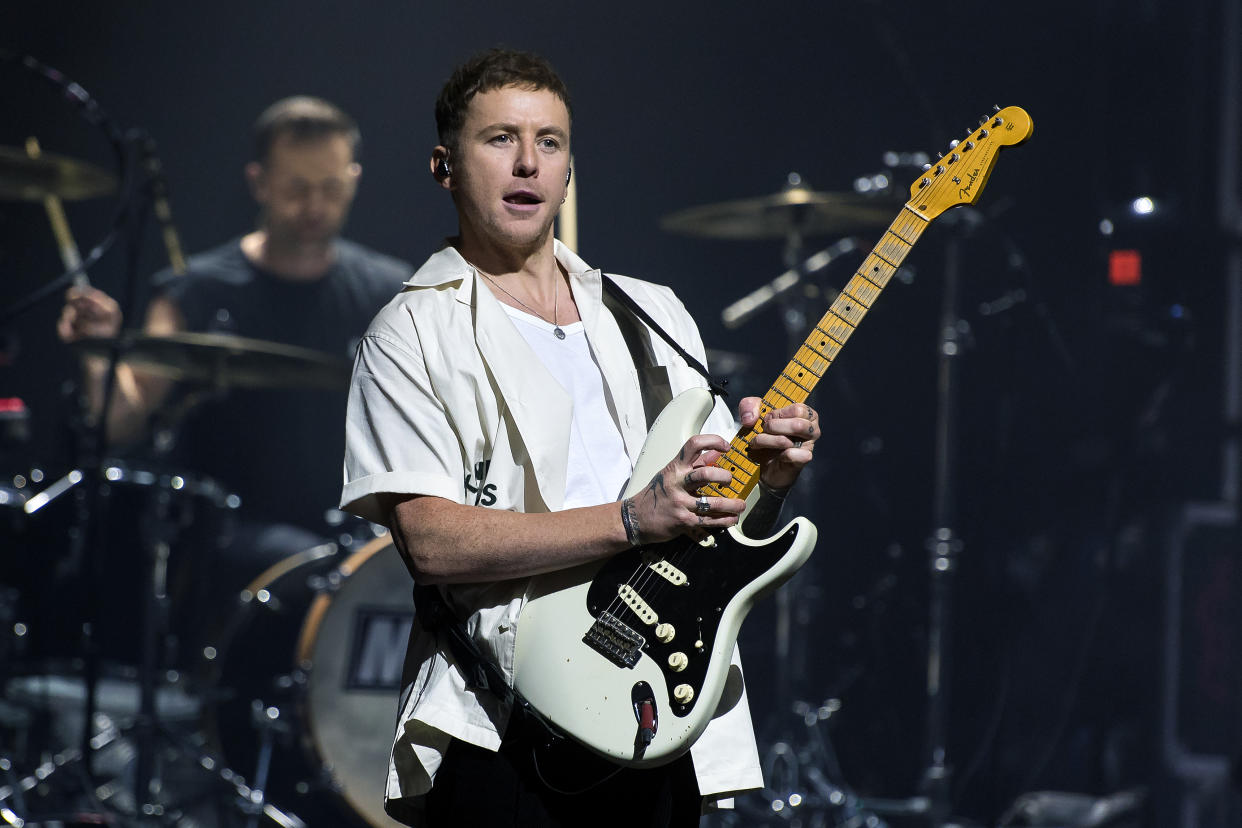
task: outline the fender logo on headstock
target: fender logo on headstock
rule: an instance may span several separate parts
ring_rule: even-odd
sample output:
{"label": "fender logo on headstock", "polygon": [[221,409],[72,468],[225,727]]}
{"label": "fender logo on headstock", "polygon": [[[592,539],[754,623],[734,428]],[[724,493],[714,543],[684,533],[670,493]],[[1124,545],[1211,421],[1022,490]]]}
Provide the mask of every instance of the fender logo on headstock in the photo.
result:
{"label": "fender logo on headstock", "polygon": [[966,175],[970,182],[964,187],[959,190],[959,196],[968,199],[976,181],[980,173],[980,169],[977,168]]}

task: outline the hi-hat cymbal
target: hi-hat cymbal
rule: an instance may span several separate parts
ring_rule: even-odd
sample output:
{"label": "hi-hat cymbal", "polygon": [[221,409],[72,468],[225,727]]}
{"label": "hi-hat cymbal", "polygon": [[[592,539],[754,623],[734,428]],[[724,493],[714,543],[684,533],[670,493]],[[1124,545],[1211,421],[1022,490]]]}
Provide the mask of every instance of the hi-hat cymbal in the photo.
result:
{"label": "hi-hat cymbal", "polygon": [[88,163],[52,154],[41,154],[33,159],[24,150],[0,146],[0,200],[40,201],[47,196],[55,196],[63,200],[77,200],[106,195],[116,191],[116,180],[113,175]]}
{"label": "hi-hat cymbal", "polygon": [[794,234],[809,236],[839,234],[888,225],[894,217],[893,205],[882,198],[856,193],[817,192],[799,184],[768,196],[723,202],[685,209],[666,216],[661,222],[662,229],[675,233],[719,239],[756,239],[785,238]]}
{"label": "hi-hat cymbal", "polygon": [[221,388],[266,388],[328,390],[341,391],[348,388],[351,367],[346,360],[306,348],[224,334],[183,332],[162,336],[150,336],[127,331],[117,338],[91,338],[80,340],[73,345],[87,355],[107,356],[114,347],[119,348],[121,361],[166,378]]}

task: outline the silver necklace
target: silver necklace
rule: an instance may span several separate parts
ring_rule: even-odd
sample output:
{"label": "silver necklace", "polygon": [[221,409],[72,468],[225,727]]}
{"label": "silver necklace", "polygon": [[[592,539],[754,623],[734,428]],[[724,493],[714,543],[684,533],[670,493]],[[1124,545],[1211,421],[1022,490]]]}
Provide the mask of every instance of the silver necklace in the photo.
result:
{"label": "silver necklace", "polygon": [[496,287],[516,302],[522,307],[541,320],[553,325],[553,334],[559,340],[564,340],[566,335],[559,325],[558,320],[559,286],[560,277],[559,272],[554,287],[554,317],[550,322],[537,311],[532,308],[502,286],[489,274],[476,266],[474,266],[477,271],[485,277]]}

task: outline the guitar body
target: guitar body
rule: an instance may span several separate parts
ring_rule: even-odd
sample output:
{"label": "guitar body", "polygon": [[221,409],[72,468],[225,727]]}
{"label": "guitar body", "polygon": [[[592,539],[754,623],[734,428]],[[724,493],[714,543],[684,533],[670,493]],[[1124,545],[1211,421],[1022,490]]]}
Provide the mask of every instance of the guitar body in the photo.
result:
{"label": "guitar body", "polygon": [[[769,539],[757,541],[745,537],[735,527],[701,542],[685,538],[635,549],[595,563],[535,578],[518,626],[514,663],[514,687],[562,731],[592,750],[621,764],[638,767],[663,765],[686,752],[710,722],[725,691],[733,651],[741,622],[755,602],[791,577],[811,553],[816,536],[814,525],[799,517]],[[699,433],[714,403],[709,392],[695,389],[678,396],[660,413],[643,447],[626,498],[645,487],[691,436]],[[649,701],[656,725],[649,745],[639,741],[639,705]]]}

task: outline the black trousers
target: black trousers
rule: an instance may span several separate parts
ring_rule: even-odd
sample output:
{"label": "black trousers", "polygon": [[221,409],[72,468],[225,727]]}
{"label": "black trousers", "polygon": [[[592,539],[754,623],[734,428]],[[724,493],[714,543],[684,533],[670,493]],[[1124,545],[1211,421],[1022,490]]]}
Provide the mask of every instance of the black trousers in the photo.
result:
{"label": "black trousers", "polygon": [[498,753],[456,740],[451,743],[426,800],[427,824],[432,828],[467,828],[473,826],[527,828],[572,828],[623,825],[627,828],[692,828],[699,825],[701,800],[689,754],[667,765],[649,769],[618,768],[572,743],[563,741],[547,748],[538,725],[513,717]]}

